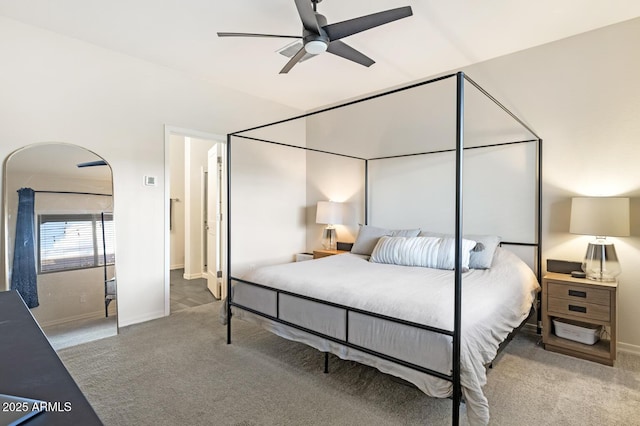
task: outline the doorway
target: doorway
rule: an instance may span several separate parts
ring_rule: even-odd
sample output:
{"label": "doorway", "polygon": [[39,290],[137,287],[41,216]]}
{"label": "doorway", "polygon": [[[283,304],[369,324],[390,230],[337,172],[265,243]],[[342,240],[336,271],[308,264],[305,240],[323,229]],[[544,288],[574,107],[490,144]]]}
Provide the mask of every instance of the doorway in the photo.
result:
{"label": "doorway", "polygon": [[224,253],[220,248],[225,247],[222,241],[225,227],[221,225],[222,216],[220,212],[224,205],[223,187],[223,178],[225,137],[192,130],[165,126],[165,195],[166,199],[165,230],[165,315],[184,309],[213,301],[222,297],[221,288]]}

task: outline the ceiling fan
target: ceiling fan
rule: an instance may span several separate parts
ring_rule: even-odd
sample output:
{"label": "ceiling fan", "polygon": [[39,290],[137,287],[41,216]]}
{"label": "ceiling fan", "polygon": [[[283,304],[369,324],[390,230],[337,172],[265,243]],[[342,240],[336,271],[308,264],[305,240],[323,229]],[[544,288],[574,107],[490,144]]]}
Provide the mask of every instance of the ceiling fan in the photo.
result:
{"label": "ceiling fan", "polygon": [[392,9],[336,23],[328,24],[325,16],[317,12],[317,4],[323,0],[294,0],[303,26],[302,36],[225,32],[218,32],[218,37],[261,37],[302,39],[303,45],[281,70],[280,74],[287,73],[300,61],[307,55],[317,55],[326,51],[367,67],[371,66],[375,61],[340,40],[351,35],[400,19],[411,16],[413,11],[410,6]]}
{"label": "ceiling fan", "polygon": [[108,164],[103,160],[95,160],[97,161],[93,161],[81,163],[77,164],[77,167],[80,168],[88,167],[101,166],[105,166]]}

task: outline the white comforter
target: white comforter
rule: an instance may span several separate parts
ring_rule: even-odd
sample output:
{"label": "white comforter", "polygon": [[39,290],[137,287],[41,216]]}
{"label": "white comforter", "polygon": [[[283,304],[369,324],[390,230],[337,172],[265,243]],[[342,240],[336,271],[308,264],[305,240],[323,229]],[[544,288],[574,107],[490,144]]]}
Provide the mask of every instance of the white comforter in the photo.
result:
{"label": "white comforter", "polygon": [[[249,281],[323,300],[449,330],[453,330],[454,282],[453,271],[372,263],[358,255],[344,254],[314,260],[259,268],[242,278]],[[490,270],[470,270],[463,274],[463,301],[461,351],[461,383],[471,424],[486,424],[489,420],[488,402],[482,391],[486,378],[485,365],[495,357],[499,345],[513,329],[527,317],[539,286],[530,268],[511,252],[498,247]],[[351,314],[349,318],[349,341],[446,374],[451,374],[451,337]],[[234,314],[256,322],[280,336],[300,341],[323,351],[330,351],[343,358],[361,362],[410,381],[432,397],[449,397],[453,391],[451,383],[311,335],[235,309]],[[281,297],[279,314],[288,316],[287,320],[336,337],[342,337],[343,316],[338,312],[320,306],[316,314],[314,305],[298,300],[299,306],[293,308],[296,299]],[[263,291],[243,284],[235,284],[233,296],[234,301],[274,315],[274,299]]]}

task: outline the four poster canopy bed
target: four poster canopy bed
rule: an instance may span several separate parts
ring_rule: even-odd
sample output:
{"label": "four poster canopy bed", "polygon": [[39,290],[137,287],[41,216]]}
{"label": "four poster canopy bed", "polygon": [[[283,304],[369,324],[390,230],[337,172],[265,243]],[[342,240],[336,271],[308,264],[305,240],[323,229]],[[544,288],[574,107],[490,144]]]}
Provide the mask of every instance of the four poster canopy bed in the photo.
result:
{"label": "four poster canopy bed", "polygon": [[[535,306],[541,269],[541,140],[531,129],[465,74],[456,73],[297,117],[228,135],[227,156],[228,221],[227,298],[224,308],[228,343],[232,343],[232,315],[258,324],[277,335],[306,344],[328,354],[368,365],[411,382],[429,396],[453,399],[452,422],[458,425],[461,400],[465,400],[469,422],[482,425],[489,422],[489,404],[481,389],[486,382],[486,369],[513,332],[523,325]],[[301,174],[307,206],[331,191],[318,188],[328,175],[340,174],[339,184],[347,187],[349,178],[361,179],[349,201],[354,207],[358,232],[351,252],[303,262],[277,262],[272,252],[277,250],[271,236],[246,238],[247,229],[259,222],[264,210],[246,208],[251,192],[246,170],[258,170],[257,161],[279,163],[271,159],[291,150],[302,153],[300,159],[306,166]],[[303,121],[303,142],[296,140],[296,123]],[[263,183],[269,180],[256,171],[254,176]],[[273,157],[264,156],[267,148]],[[273,208],[282,209],[274,200]]]}

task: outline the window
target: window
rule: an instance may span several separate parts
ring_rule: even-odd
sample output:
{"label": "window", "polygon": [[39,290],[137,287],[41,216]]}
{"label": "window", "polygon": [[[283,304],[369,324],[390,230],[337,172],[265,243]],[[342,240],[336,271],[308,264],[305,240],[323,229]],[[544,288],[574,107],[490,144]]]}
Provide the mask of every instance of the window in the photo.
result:
{"label": "window", "polygon": [[60,215],[44,214],[38,216],[39,246],[38,273],[44,273],[97,267],[105,265],[105,257],[107,265],[115,263],[113,214],[66,214]]}

